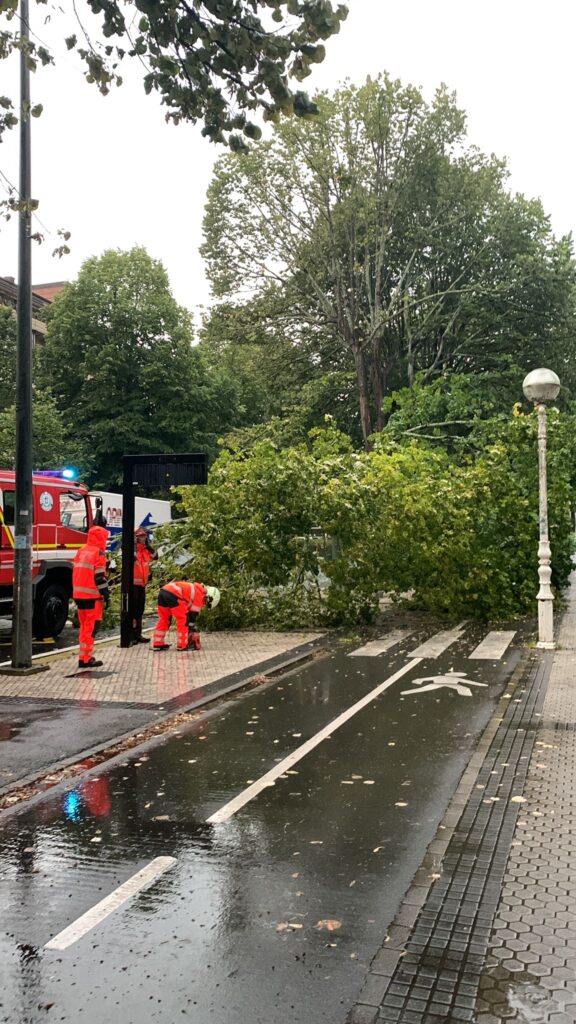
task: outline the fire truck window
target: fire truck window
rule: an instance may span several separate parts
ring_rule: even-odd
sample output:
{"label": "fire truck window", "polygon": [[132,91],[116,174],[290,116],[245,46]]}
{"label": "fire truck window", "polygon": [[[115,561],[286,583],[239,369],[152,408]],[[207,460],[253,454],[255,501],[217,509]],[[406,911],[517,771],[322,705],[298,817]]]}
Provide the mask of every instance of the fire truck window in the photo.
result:
{"label": "fire truck window", "polygon": [[3,515],[5,525],[13,526],[15,522],[15,491],[4,491],[2,504],[3,508]]}
{"label": "fire truck window", "polygon": [[60,517],[61,525],[77,530],[86,531],[88,522],[86,503],[85,495],[77,492],[68,492],[60,494]]}

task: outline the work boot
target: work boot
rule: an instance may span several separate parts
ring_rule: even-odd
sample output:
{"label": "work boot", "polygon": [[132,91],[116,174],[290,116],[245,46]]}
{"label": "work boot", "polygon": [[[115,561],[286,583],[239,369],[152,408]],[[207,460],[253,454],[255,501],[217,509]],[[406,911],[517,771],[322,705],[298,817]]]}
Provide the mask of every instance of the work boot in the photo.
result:
{"label": "work boot", "polygon": [[168,649],[169,649],[170,645],[168,644],[161,644],[159,645],[155,645],[152,647],[152,651],[164,651]]}
{"label": "work boot", "polygon": [[183,646],[177,646],[177,651],[183,652],[188,651],[191,649],[187,646],[181,647]]}
{"label": "work boot", "polygon": [[103,665],[103,661],[95,659],[96,658],[92,657],[87,661],[79,660],[78,665],[78,669],[89,669],[101,666]]}
{"label": "work boot", "polygon": [[149,643],[151,639],[143,637],[142,632],[142,618],[133,620],[133,643]]}

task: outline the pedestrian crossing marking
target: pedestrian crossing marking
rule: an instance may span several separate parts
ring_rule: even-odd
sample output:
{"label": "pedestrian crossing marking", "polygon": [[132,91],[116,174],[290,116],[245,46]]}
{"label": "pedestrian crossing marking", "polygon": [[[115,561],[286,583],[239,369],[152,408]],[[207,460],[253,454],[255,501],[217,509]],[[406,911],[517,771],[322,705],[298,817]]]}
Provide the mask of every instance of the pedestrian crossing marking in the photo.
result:
{"label": "pedestrian crossing marking", "polygon": [[405,629],[392,630],[388,635],[369,642],[361,647],[349,652],[349,656],[354,657],[375,657],[387,651],[392,647],[398,644],[413,633],[413,630]]}
{"label": "pedestrian crossing marking", "polygon": [[428,658],[438,657],[442,653],[462,636],[464,624],[460,624],[451,630],[442,631],[434,635],[425,641],[409,654],[409,657]]}
{"label": "pedestrian crossing marking", "polygon": [[479,660],[496,660],[502,657],[515,636],[515,631],[491,631],[486,635],[482,641],[469,656],[470,659]]}

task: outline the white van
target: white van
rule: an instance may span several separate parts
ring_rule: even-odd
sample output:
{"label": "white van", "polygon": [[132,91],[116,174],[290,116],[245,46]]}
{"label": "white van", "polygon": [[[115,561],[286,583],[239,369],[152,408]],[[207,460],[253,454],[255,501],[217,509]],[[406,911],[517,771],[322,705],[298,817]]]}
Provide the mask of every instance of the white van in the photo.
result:
{"label": "white van", "polygon": [[[123,499],[122,493],[99,492],[90,492],[89,498],[94,518],[101,500],[101,510],[106,522],[106,526],[111,535],[109,543],[110,547],[116,547],[119,542],[122,533]],[[151,531],[157,526],[171,521],[171,504],[167,501],[142,497],[135,497],[135,527],[142,526]],[[83,515],[70,510],[71,521],[68,525],[82,528],[82,524],[76,524],[72,521],[76,515]]]}

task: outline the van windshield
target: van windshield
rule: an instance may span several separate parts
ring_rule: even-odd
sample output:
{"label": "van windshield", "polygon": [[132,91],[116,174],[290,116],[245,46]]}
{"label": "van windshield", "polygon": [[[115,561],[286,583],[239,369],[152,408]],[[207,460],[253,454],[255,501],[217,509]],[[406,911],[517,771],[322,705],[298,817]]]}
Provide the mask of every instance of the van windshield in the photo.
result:
{"label": "van windshield", "polygon": [[60,517],[61,525],[77,530],[84,531],[88,530],[88,517],[86,495],[80,492],[74,491],[60,493]]}

